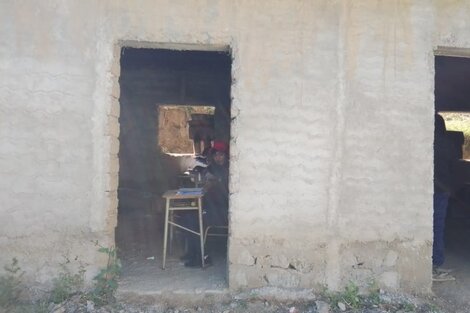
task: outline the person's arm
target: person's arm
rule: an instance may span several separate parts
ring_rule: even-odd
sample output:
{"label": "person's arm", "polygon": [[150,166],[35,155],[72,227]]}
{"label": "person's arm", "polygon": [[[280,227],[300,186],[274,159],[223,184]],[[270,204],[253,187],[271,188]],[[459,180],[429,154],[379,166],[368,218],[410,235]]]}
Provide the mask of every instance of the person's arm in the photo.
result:
{"label": "person's arm", "polygon": [[213,188],[213,186],[217,183],[218,179],[218,178],[209,171],[207,171],[204,176],[204,181],[203,190],[206,192]]}
{"label": "person's arm", "polygon": [[438,187],[447,193],[452,194],[452,188],[449,186],[445,184],[437,179],[435,179],[434,182],[437,186]]}

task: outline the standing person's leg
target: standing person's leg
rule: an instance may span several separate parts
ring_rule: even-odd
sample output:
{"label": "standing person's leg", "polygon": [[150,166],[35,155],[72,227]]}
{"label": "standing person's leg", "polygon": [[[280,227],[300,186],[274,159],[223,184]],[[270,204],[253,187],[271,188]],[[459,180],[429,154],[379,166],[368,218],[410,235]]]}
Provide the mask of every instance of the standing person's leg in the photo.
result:
{"label": "standing person's leg", "polygon": [[[187,249],[185,255],[181,258],[186,261],[196,259],[199,254],[200,256],[199,237],[194,234],[184,230],[185,241],[186,240]],[[198,225],[199,227],[197,212],[189,211],[191,212],[185,212],[182,214],[181,221],[182,226],[197,232],[199,231]]]}
{"label": "standing person's leg", "polygon": [[[214,226],[219,227],[228,225],[228,197],[220,192],[211,192],[205,195],[204,204],[205,211],[204,218],[204,223],[205,227],[210,226]],[[208,241],[205,248],[205,253],[208,257],[209,264],[212,260],[209,256],[215,257],[216,256],[226,255],[226,242],[218,241]],[[215,232],[220,232],[220,230],[215,230]]]}
{"label": "standing person's leg", "polygon": [[433,217],[433,254],[432,259],[434,267],[439,267],[443,265],[445,259],[444,252],[444,241],[445,219],[446,219],[449,196],[447,193],[434,193],[434,202],[433,206],[434,210]]}
{"label": "standing person's leg", "polygon": [[[185,263],[183,264],[187,267],[202,267],[201,256],[201,242],[200,236],[189,232],[185,232],[186,239],[187,243],[187,253],[184,257]],[[186,212],[185,219],[183,223],[185,227],[199,233],[200,233],[198,212]],[[206,258],[205,261],[205,265],[210,265],[210,260]]]}

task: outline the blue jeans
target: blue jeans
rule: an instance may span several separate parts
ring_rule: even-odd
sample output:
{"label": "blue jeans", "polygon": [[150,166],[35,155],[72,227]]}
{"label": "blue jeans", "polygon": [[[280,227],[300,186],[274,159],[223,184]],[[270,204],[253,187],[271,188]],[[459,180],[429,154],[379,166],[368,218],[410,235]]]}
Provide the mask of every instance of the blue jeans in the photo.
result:
{"label": "blue jeans", "polygon": [[445,223],[449,198],[449,193],[439,193],[434,193],[434,200],[433,207],[434,211],[433,216],[433,253],[432,260],[434,266],[439,266],[443,265],[445,259],[444,254],[444,237]]}

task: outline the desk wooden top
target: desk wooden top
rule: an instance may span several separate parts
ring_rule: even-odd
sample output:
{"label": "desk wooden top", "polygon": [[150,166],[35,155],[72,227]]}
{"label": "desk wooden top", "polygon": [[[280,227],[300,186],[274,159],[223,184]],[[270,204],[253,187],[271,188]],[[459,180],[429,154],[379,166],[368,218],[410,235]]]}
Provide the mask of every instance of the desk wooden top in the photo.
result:
{"label": "desk wooden top", "polygon": [[202,198],[204,194],[203,194],[202,190],[200,193],[190,193],[184,194],[186,193],[180,194],[177,192],[180,190],[167,190],[162,196],[163,198],[168,199],[187,199]]}

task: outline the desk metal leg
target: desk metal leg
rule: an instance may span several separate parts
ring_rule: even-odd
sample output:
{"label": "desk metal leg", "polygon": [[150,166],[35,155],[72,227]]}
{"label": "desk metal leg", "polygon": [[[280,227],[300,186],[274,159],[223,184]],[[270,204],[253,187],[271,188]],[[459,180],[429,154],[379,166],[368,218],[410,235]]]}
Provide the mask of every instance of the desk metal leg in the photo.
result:
{"label": "desk metal leg", "polygon": [[[173,252],[173,241],[174,231],[174,227],[171,223],[169,226],[169,241],[168,252],[171,256]],[[174,213],[172,210],[169,214],[169,221],[174,222]]]}
{"label": "desk metal leg", "polygon": [[201,250],[201,260],[202,268],[206,267],[205,266],[205,262],[204,261],[205,257],[204,248],[204,234],[203,227],[202,208],[202,199],[200,198],[198,198],[198,205],[199,225],[199,231]]}
{"label": "desk metal leg", "polygon": [[167,244],[168,230],[168,226],[169,208],[170,200],[168,199],[166,199],[165,216],[164,233],[163,252],[163,256],[162,269],[165,269],[166,260]]}

